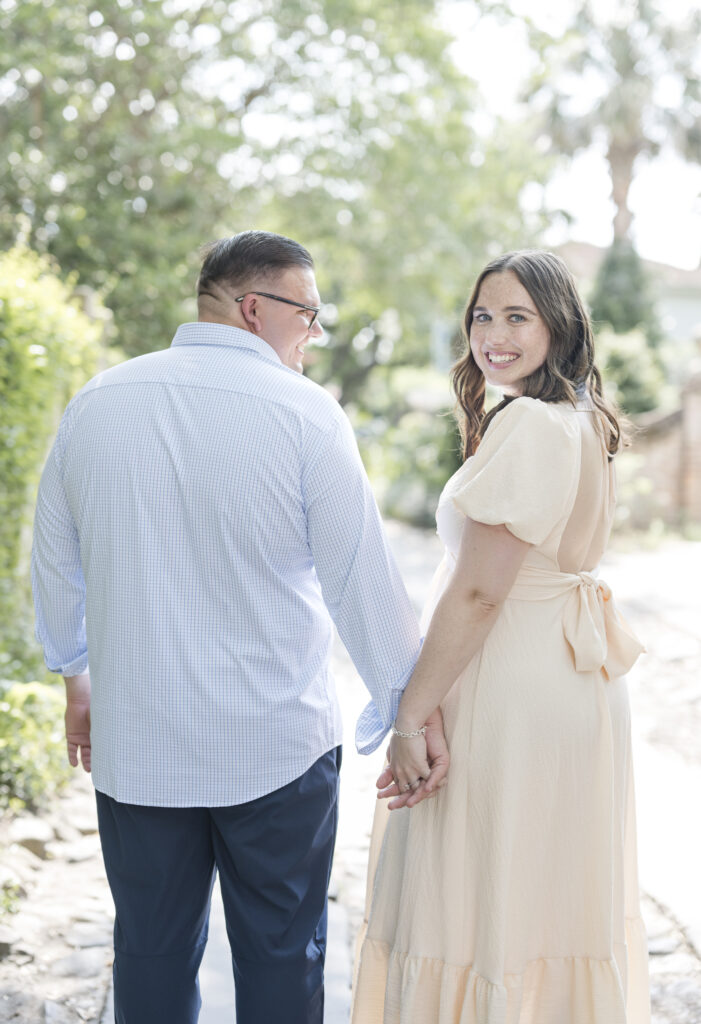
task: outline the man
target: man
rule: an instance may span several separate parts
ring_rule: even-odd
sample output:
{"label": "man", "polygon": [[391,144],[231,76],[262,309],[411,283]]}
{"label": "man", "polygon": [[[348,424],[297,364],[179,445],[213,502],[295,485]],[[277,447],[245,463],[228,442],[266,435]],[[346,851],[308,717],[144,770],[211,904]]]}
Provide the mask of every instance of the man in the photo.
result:
{"label": "man", "polygon": [[[322,1024],[327,887],[336,828],[341,722],[329,668],[333,620],[373,698],[357,725],[358,749],[374,751],[390,726],[420,646],[416,622],[387,546],[349,424],[334,399],[302,375],[305,345],[322,335],[312,259],[297,242],[266,232],[246,232],[209,246],[198,281],[198,322],[180,326],[170,348],[132,360],[89,381],[67,408],[39,488],[32,562],[38,630],[49,668],[66,677],[68,758],[92,770],[106,870],[115,901],[115,1017],[120,1024],[194,1024],[200,1008],[197,972],[205,944],[212,884],[219,870],[233,958],[238,1024]],[[447,758],[440,723],[429,723],[431,774],[407,803],[431,794],[445,777]]]}

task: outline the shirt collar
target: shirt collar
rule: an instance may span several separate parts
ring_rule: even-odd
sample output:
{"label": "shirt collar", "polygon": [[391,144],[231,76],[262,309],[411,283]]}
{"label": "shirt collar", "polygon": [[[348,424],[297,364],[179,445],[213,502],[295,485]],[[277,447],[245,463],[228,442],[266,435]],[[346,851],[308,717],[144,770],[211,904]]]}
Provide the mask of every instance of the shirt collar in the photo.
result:
{"label": "shirt collar", "polygon": [[273,348],[264,340],[249,332],[234,326],[208,322],[192,322],[179,325],[170,347],[192,345],[224,346],[251,349],[269,361],[282,365],[280,358]]}

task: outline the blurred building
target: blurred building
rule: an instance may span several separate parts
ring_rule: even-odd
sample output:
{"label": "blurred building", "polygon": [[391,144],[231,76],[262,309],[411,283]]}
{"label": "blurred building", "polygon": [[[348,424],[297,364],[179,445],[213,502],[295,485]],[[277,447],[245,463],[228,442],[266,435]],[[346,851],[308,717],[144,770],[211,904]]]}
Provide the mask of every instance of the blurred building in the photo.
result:
{"label": "blurred building", "polygon": [[[660,323],[665,335],[687,344],[701,335],[701,267],[694,270],[687,270],[654,261],[642,260],[653,286],[656,308]],[[605,248],[582,242],[568,242],[556,250],[563,258],[586,294],[595,280],[601,262],[606,252]]]}

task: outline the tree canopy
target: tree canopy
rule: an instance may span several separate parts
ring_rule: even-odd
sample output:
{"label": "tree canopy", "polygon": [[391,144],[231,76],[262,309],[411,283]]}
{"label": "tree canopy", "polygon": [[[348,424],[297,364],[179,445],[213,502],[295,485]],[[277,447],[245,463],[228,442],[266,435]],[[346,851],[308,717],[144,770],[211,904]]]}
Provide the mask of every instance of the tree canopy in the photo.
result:
{"label": "tree canopy", "polygon": [[[411,432],[401,420],[412,412],[388,377],[398,367],[426,367],[433,339],[451,334],[476,272],[499,250],[537,244],[543,216],[520,211],[523,186],[547,176],[547,164],[515,125],[483,136],[474,128],[479,99],[474,84],[458,71],[449,54],[450,38],[438,27],[437,0],[187,0],[73,0],[3,0],[0,4],[0,154],[8,171],[0,185],[0,243],[21,242],[55,257],[63,272],[94,289],[114,314],[114,340],[129,356],[167,345],[178,322],[195,316],[193,297],[200,243],[254,226],[287,234],[306,244],[315,257],[327,331],[308,372],[372,424],[392,419],[397,451]],[[435,433],[440,447],[449,428],[444,421],[423,413],[421,436]],[[479,8],[492,0],[468,0]]]}
{"label": "tree canopy", "polygon": [[539,111],[539,130],[560,153],[572,154],[597,142],[604,146],[612,183],[612,197],[615,205],[614,238],[628,238],[633,218],[627,201],[638,157],[656,155],[663,146],[673,146],[683,157],[698,161],[701,155],[701,9],[691,3],[685,16],[675,21],[660,0],[613,0],[609,5],[597,5],[588,0],[578,6],[571,24],[558,36],[550,35],[531,23],[531,42],[542,59],[528,90],[530,103]]}
{"label": "tree canopy", "polygon": [[[466,247],[473,255],[486,238],[473,225],[491,223],[485,236],[494,239],[505,222],[516,228],[518,192],[526,177],[521,167],[486,166],[469,124],[475,92],[446,55],[447,37],[436,26],[434,3],[400,0],[192,0],[106,0],[98,6],[86,0],[6,0],[0,7],[0,156],[8,170],[0,192],[0,240],[10,243],[20,236],[34,248],[54,254],[65,271],[78,270],[81,282],[95,287],[114,310],[122,347],[134,354],[166,343],[192,289],[201,242],[261,224],[290,232],[325,255],[339,233],[360,244],[374,281],[432,262],[429,250],[442,247],[463,263]],[[361,289],[354,299],[367,308],[379,305],[364,300]]]}

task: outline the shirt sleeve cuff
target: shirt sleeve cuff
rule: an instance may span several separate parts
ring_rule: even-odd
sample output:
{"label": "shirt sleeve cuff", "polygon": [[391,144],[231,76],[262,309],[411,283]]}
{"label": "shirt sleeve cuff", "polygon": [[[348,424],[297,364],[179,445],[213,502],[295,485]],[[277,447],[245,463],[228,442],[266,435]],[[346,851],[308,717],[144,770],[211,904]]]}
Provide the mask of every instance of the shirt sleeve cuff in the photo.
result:
{"label": "shirt sleeve cuff", "polygon": [[386,721],[379,711],[374,701],[370,702],[363,711],[358,720],[355,737],[357,751],[361,754],[367,755],[373,753],[380,745],[390,729],[391,723],[395,719],[403,690],[393,689],[390,700],[391,708],[389,717]]}
{"label": "shirt sleeve cuff", "polygon": [[387,735],[393,722],[396,718],[400,701],[405,688],[413,672],[417,660],[415,657],[409,668],[396,684],[391,689],[387,705],[381,710],[377,703],[373,698],[362,712],[358,720],[355,736],[356,748],[359,754],[368,755],[374,752],[380,745]]}
{"label": "shirt sleeve cuff", "polygon": [[49,670],[65,677],[71,677],[87,673],[88,671],[88,652],[82,654],[72,661],[66,664],[54,667],[47,662],[47,666]]}

